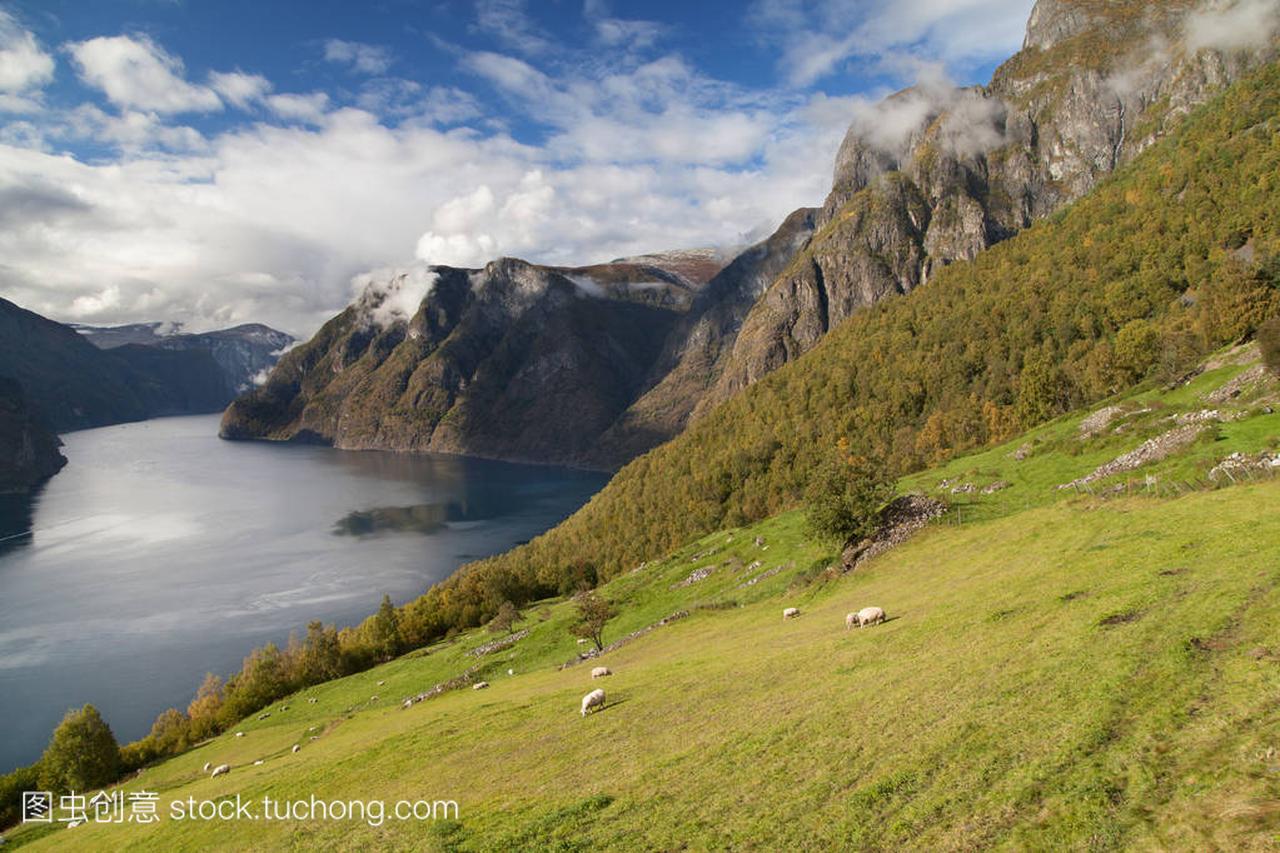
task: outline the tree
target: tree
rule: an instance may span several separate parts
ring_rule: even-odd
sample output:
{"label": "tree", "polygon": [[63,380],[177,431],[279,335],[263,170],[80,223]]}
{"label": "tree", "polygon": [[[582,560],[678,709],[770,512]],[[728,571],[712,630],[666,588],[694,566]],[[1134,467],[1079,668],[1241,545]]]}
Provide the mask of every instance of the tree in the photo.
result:
{"label": "tree", "polygon": [[841,439],[836,455],[820,467],[810,480],[806,490],[808,523],[812,534],[819,539],[845,542],[866,538],[877,530],[883,508],[895,496],[895,484],[886,467],[879,461],[866,456],[848,454],[847,440]]}
{"label": "tree", "polygon": [[176,708],[169,708],[158,716],[154,722],[149,737],[160,755],[173,755],[186,749],[190,744],[191,723],[187,716]]}
{"label": "tree", "polygon": [[221,679],[211,673],[207,673],[194,698],[187,708],[187,714],[190,720],[190,737],[194,743],[212,736],[218,732],[218,718],[223,700],[223,688]]}
{"label": "tree", "polygon": [[87,704],[81,709],[68,711],[55,731],[45,752],[40,761],[40,783],[46,790],[61,792],[86,792],[106,785],[118,779],[120,764],[119,746],[111,730],[93,704]]}
{"label": "tree", "polygon": [[574,600],[580,621],[571,628],[571,632],[575,637],[590,639],[594,644],[597,651],[603,651],[603,632],[606,622],[616,614],[611,605],[594,591],[589,590],[578,593]]}
{"label": "tree", "polygon": [[1257,333],[1257,338],[1264,364],[1273,374],[1280,375],[1280,317],[1274,317],[1261,324]]}
{"label": "tree", "polygon": [[326,627],[319,619],[308,623],[306,637],[299,652],[298,668],[301,681],[305,684],[315,684],[335,678],[342,674],[341,653],[337,630],[332,626]]}
{"label": "tree", "polygon": [[488,630],[492,633],[498,634],[503,633],[510,633],[514,630],[514,626],[520,617],[519,611],[510,600],[506,600],[500,606],[497,613],[488,625]]}
{"label": "tree", "polygon": [[368,637],[371,650],[378,660],[386,661],[396,656],[400,647],[400,636],[398,614],[388,594],[384,596],[378,611],[369,622]]}

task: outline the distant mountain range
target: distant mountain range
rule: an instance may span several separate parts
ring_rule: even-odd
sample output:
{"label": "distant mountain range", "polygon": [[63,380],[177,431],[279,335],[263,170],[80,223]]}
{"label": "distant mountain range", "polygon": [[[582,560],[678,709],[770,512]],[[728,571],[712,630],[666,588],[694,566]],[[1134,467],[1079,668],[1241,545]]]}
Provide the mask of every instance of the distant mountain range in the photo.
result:
{"label": "distant mountain range", "polygon": [[722,402],[809,350],[841,321],[887,297],[909,293],[953,262],[968,260],[1059,210],[1164,136],[1186,114],[1275,51],[1198,49],[1211,34],[1190,31],[1195,1],[1091,3],[1039,0],[1029,23],[1024,48],[999,68],[989,86],[965,87],[928,81],[898,93],[853,122],[836,157],[832,188],[821,208],[797,210],[769,239],[728,260],[667,253],[576,269],[550,268],[504,257],[477,271],[438,267],[413,274],[435,278],[425,297],[392,320],[371,321],[394,281],[371,283],[371,290],[283,360],[265,384],[233,403],[223,420],[224,437],[325,442],[341,447],[429,450],[613,468],[673,437]]}
{"label": "distant mountain range", "polygon": [[23,490],[61,468],[55,433],[167,415],[218,412],[251,383],[253,375],[266,371],[293,338],[264,326],[252,325],[202,334],[165,333],[159,323],[110,328],[79,327],[74,329],[0,299],[0,449],[0,489]]}
{"label": "distant mountain range", "polygon": [[201,333],[184,332],[180,323],[151,322],[107,327],[73,324],[69,325],[97,347],[108,351],[130,346],[141,346],[170,351],[207,351],[222,371],[231,390],[237,395],[253,388],[276,362],[282,351],[295,341],[291,335],[260,324],[244,324],[225,329]]}

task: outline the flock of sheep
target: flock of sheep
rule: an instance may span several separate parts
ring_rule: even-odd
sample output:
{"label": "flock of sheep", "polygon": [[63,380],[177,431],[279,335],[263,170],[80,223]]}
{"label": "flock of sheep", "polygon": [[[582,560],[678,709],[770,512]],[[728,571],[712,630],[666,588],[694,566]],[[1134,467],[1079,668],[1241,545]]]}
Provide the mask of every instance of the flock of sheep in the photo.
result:
{"label": "flock of sheep", "polygon": [[[888,619],[885,610],[877,606],[867,606],[855,612],[849,612],[845,618],[846,631],[855,626],[862,627],[884,623]],[[583,697],[581,703],[581,714],[584,718],[590,711],[601,710],[605,707],[606,695],[604,689],[594,689]],[[591,674],[592,679],[612,675],[612,671],[608,667],[600,666],[592,669]],[[783,620],[795,619],[801,614],[797,607],[788,607],[783,610]]]}

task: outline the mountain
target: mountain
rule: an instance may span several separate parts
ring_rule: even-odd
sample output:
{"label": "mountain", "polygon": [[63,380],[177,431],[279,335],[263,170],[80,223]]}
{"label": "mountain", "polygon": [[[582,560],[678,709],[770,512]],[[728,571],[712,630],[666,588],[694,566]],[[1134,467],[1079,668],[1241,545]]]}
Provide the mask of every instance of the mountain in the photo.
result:
{"label": "mountain", "polygon": [[423,599],[424,611],[458,613],[461,592],[508,586],[546,591],[573,566],[589,564],[607,579],[714,529],[752,522],[800,503],[811,477],[841,447],[881,459],[896,471],[912,471],[996,441],[1142,382],[1177,384],[1193,371],[1196,358],[1220,346],[1250,338],[1265,319],[1280,315],[1280,223],[1274,197],[1280,157],[1275,141],[1280,121],[1280,64],[1270,63],[1228,89],[1075,203],[966,261],[937,270],[927,285],[855,313],[806,352],[695,420],[678,437],[629,463],[586,506],[555,529],[508,554],[465,567]]}
{"label": "mountain", "polygon": [[818,233],[752,309],[713,388],[700,402],[695,417],[815,345],[821,337],[852,314],[885,297],[910,292],[950,263],[969,259],[1088,193],[1100,180],[1155,143],[1195,106],[1276,53],[1274,41],[1242,49],[1216,49],[1240,44],[1241,34],[1216,31],[1220,21],[1198,1],[1084,3],[1078,0],[1039,0],[1031,13],[1023,49],[997,70],[989,86],[958,88],[937,79],[897,93],[852,124],[837,154],[832,189],[818,218]]}
{"label": "mountain", "polygon": [[597,443],[649,387],[656,366],[664,359],[677,360],[666,342],[691,317],[708,316],[707,294],[724,292],[731,297],[748,287],[749,271],[773,256],[767,248],[729,264],[709,250],[651,255],[580,268],[552,268],[506,258],[476,270],[424,266],[369,284],[359,300],[322,328],[313,339],[286,354],[262,387],[240,398],[227,409],[222,430],[224,437],[324,442],[341,447],[445,451],[520,460],[591,464]]}
{"label": "mountain", "polygon": [[[1224,29],[1219,13],[1190,0],[1162,3],[1040,0],[1033,9],[1023,49],[998,69],[989,85],[959,88],[943,80],[925,80],[855,118],[837,154],[831,190],[821,209],[795,211],[774,234],[712,275],[706,265],[691,286],[644,323],[644,343],[617,335],[610,320],[634,311],[635,293],[603,292],[584,331],[578,320],[546,317],[559,334],[586,334],[584,341],[529,344],[530,332],[515,330],[524,312],[487,312],[487,322],[449,325],[447,348],[488,353],[497,339],[523,340],[516,348],[541,362],[536,370],[486,356],[426,368],[444,337],[401,347],[393,332],[351,377],[336,382],[332,359],[298,356],[270,391],[254,392],[228,410],[223,433],[229,437],[326,441],[345,447],[443,450],[613,469],[666,441],[754,382],[811,349],[835,326],[884,298],[909,293],[957,261],[967,261],[1061,209],[1165,136],[1197,105],[1275,54],[1274,44]],[[353,339],[350,318],[325,331],[319,347],[341,348],[343,364],[366,358],[366,336]],[[544,270],[533,277],[578,279],[634,267],[640,259],[586,271]],[[474,275],[477,289],[521,262],[503,260]],[[581,423],[557,403],[569,402],[587,415]],[[423,320],[405,310],[407,328],[418,329]],[[394,368],[380,367],[395,349]],[[513,413],[525,429],[509,428]],[[487,340],[467,340],[479,330]]]}
{"label": "mountain", "polygon": [[212,412],[220,410],[233,395],[221,369],[208,350],[166,350],[132,343],[109,350],[100,350],[73,329],[0,299],[0,373],[18,381],[34,414],[58,432],[138,420],[160,415]]}
{"label": "mountain", "polygon": [[110,350],[128,346],[144,346],[173,352],[188,351],[204,351],[210,354],[223,372],[227,385],[235,395],[252,389],[277,361],[281,352],[295,341],[292,336],[261,324],[244,324],[225,329],[201,333],[181,332],[181,324],[151,322],[109,327],[70,324],[73,328],[100,349]]}
{"label": "mountain", "polygon": [[60,443],[57,437],[35,418],[29,410],[21,387],[16,380],[0,377],[0,493],[24,492],[56,473],[67,463],[59,450]]}

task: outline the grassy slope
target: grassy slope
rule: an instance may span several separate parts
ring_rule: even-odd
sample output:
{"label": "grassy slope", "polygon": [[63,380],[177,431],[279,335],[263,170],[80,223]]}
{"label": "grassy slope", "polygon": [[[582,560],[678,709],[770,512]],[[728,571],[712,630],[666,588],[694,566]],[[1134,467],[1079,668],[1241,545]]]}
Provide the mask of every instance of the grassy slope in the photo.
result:
{"label": "grassy slope", "polygon": [[[1107,500],[1053,489],[1163,430],[1172,413],[1203,409],[1202,394],[1244,370],[1239,363],[1212,370],[1177,392],[1141,391],[1121,403],[1158,407],[1124,432],[1082,442],[1076,416],[1062,419],[1010,444],[918,476],[906,485],[933,489],[942,477],[1015,483],[995,496],[963,496],[962,525],[954,516],[840,580],[797,587],[792,578],[831,558],[805,539],[799,513],[781,515],[748,530],[719,532],[607,585],[605,593],[624,607],[607,641],[686,606],[693,615],[608,655],[610,708],[587,720],[578,718],[577,701],[591,686],[588,667],[553,668],[574,653],[568,604],[552,602],[526,610],[532,633],[513,649],[486,657],[487,692],[457,691],[401,711],[395,701],[462,671],[475,660],[463,652],[492,638],[479,632],[309,691],[280,712],[149,770],[124,787],[178,797],[454,798],[461,804],[461,822],[364,824],[176,823],[14,833],[10,842],[88,849],[304,848],[309,849],[511,849],[515,848],[871,846],[1064,848],[1107,847],[1262,849],[1280,840],[1280,760],[1266,751],[1280,745],[1280,646],[1253,657],[1280,635],[1280,480],[1169,497],[1141,494]],[[1185,453],[1128,476],[1186,483],[1226,453],[1274,446],[1280,422],[1250,393],[1225,408],[1248,415]],[[894,617],[883,627],[846,633],[844,612],[874,602]],[[705,564],[720,566],[706,581],[673,591],[671,585]],[[774,564],[790,568],[745,591],[734,587]],[[210,781],[200,768],[207,761],[236,765],[231,775]],[[779,610],[792,604],[803,609],[801,619],[783,623]],[[1033,453],[1020,463],[1009,452],[1025,443]],[[730,610],[694,606],[734,601]]]}

